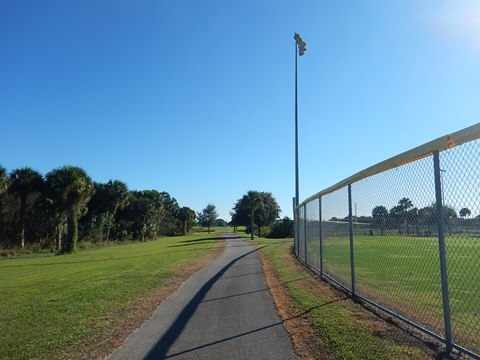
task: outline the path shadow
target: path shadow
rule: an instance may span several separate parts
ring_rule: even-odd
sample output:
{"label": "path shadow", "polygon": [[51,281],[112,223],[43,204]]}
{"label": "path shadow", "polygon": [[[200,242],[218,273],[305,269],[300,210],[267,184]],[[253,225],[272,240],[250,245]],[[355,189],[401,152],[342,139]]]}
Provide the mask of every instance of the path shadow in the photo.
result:
{"label": "path shadow", "polygon": [[[19,264],[5,265],[1,268],[24,267],[37,267],[50,266],[70,264],[91,263],[97,262],[114,261],[129,259],[150,257],[159,255],[164,254],[171,254],[184,252],[204,250],[209,249],[214,249],[218,247],[208,247],[200,249],[181,249],[177,250],[156,252],[139,255],[125,256],[117,257],[113,257],[84,260],[66,261],[52,262],[36,264]],[[64,256],[72,256],[70,255],[61,255]]]}
{"label": "path shadow", "polygon": [[182,244],[173,245],[167,246],[170,248],[180,247],[191,246],[207,244],[211,243],[215,243],[217,241],[211,240],[203,240],[200,242],[194,242]]}
{"label": "path shadow", "polygon": [[263,270],[258,272],[248,273],[239,275],[229,276],[222,277],[220,280],[224,280],[229,279],[243,277],[247,276],[251,276],[255,275],[264,274]]}
{"label": "path shadow", "polygon": [[262,331],[266,330],[273,327],[279,326],[283,326],[284,323],[306,315],[312,311],[316,310],[334,303],[347,299],[346,297],[327,302],[323,304],[310,308],[301,313],[280,321],[275,322],[271,324],[233,336],[228,337],[215,341],[204,344],[193,348],[165,356],[165,354],[161,357],[150,357],[150,355],[145,358],[149,360],[158,359],[166,359],[182,355],[211,346],[245,336]]}
{"label": "path shadow", "polygon": [[219,297],[205,300],[202,301],[202,303],[206,303],[214,301],[222,300],[230,298],[248,295],[261,292],[270,291],[270,288],[267,287],[262,289],[246,292]]}
{"label": "path shadow", "polygon": [[[105,261],[119,260],[123,259],[138,258],[160,254],[181,252],[190,251],[188,250],[180,250],[176,251],[165,251],[145,254],[143,255],[138,255],[119,257],[91,259],[89,260],[63,261],[57,262],[48,262],[40,264],[24,264],[2,265],[2,267],[23,267],[44,266],[59,265]],[[201,242],[202,244],[213,243],[217,241],[223,241],[228,238],[229,239],[231,237],[205,237],[207,238],[194,239],[181,241],[181,243],[186,243],[188,244],[172,245],[168,246],[168,248],[183,247],[189,245],[195,245],[195,243]],[[20,259],[47,258],[56,258],[56,254],[42,254],[34,255],[14,257],[2,258],[1,257],[0,261],[4,261]],[[72,256],[71,254],[61,255],[64,257]],[[215,247],[211,247],[207,248],[203,248],[200,250],[207,249],[212,249]],[[196,251],[199,249],[194,249],[192,251]]]}
{"label": "path shadow", "polygon": [[204,238],[194,239],[184,240],[179,243],[195,243],[204,241],[217,240],[215,241],[221,240],[225,240],[225,238],[221,237],[208,237]]}
{"label": "path shadow", "polygon": [[257,251],[257,249],[248,252],[232,260],[206,282],[184,308],[174,322],[144,359],[149,360],[160,359],[164,359],[169,349],[183,331],[199,305],[203,300],[216,281],[220,279],[226,271],[234,265],[238,261]]}

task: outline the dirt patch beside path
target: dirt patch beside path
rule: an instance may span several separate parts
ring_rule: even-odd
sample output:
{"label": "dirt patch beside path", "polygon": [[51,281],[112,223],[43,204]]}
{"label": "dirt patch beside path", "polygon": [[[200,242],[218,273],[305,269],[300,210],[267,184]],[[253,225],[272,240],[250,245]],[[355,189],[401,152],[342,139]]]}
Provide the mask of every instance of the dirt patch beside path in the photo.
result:
{"label": "dirt patch beside path", "polygon": [[[389,342],[407,346],[413,351],[408,357],[419,359],[430,359],[435,358],[440,359],[452,357],[444,357],[437,345],[429,338],[400,324],[395,320],[377,313],[361,305],[353,303],[346,294],[322,280],[297,261],[291,251],[285,258],[283,266],[289,267],[291,271],[298,275],[298,280],[295,280],[295,284],[313,294],[317,294],[321,299],[327,299],[327,304],[341,303],[341,307],[346,307],[352,310],[355,320],[368,325],[371,333],[377,338],[384,339]],[[261,249],[258,250],[263,264],[266,280],[269,287],[279,314],[292,340],[296,352],[303,359],[335,359],[336,357],[333,350],[329,350],[328,339],[316,332],[308,316],[309,310],[300,309],[296,307],[292,298],[274,273],[271,263],[266,258]],[[313,283],[306,278],[317,278]]]}
{"label": "dirt patch beside path", "polygon": [[332,357],[327,354],[318,337],[315,333],[309,320],[306,316],[306,312],[297,310],[294,305],[292,300],[283,286],[274,274],[271,264],[260,249],[259,254],[262,262],[267,284],[270,289],[276,307],[286,329],[291,338],[296,353],[303,359],[329,359]]}

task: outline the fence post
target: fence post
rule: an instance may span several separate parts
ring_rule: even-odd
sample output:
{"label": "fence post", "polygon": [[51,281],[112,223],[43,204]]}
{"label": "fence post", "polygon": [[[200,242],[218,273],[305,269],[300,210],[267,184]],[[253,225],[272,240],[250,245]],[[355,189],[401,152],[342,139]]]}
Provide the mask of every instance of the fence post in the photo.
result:
{"label": "fence post", "polygon": [[301,242],[300,235],[300,221],[301,223],[300,214],[300,209],[298,208],[296,209],[297,221],[296,227],[298,240],[297,246],[298,244],[298,254],[301,259],[300,244],[300,240]]}
{"label": "fence post", "polygon": [[352,199],[351,184],[349,184],[348,187],[348,196],[349,218],[349,226],[350,248],[350,252],[351,274],[351,283],[352,299],[354,300],[356,299],[355,282],[355,277],[354,254],[354,249],[353,242],[354,238],[353,233],[353,227],[352,204]]}
{"label": "fence post", "polygon": [[319,237],[320,245],[319,243],[320,249],[320,275],[323,276],[323,248],[322,229],[322,199],[320,196],[319,201]]}
{"label": "fence post", "polygon": [[452,348],[452,339],[451,318],[449,297],[448,276],[446,258],[445,236],[444,223],[444,215],[443,192],[441,180],[439,152],[434,150],[433,155],[435,186],[436,208],[436,214],[438,234],[438,238],[440,262],[440,268],[442,291],[443,310],[444,314],[445,338],[446,349],[449,353]]}
{"label": "fence post", "polygon": [[307,254],[307,220],[306,203],[304,206],[304,249],[305,255],[304,257],[305,261],[305,265],[308,265]]}
{"label": "fence post", "polygon": [[297,257],[298,257],[298,236],[296,222],[297,224],[297,218],[295,206],[295,197],[292,198],[293,206],[293,211],[294,229],[293,227],[294,235],[294,251]]}

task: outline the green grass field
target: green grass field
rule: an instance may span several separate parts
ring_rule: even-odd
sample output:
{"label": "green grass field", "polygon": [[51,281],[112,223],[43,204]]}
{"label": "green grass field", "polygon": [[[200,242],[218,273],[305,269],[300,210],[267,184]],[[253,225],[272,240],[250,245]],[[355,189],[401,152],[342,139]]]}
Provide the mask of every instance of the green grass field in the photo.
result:
{"label": "green grass field", "polygon": [[173,285],[204,258],[224,244],[218,237],[222,232],[216,231],[210,235],[204,232],[189,236],[167,238],[141,243],[136,243],[80,252],[73,255],[58,256],[45,254],[21,258],[0,260],[0,359],[65,358],[77,358],[94,349],[118,329],[142,306],[142,302],[160,288]]}
{"label": "green grass field", "polygon": [[[432,237],[384,236],[355,236],[354,243],[355,267],[357,292],[442,335],[444,331],[438,243],[437,239]],[[451,311],[454,341],[475,351],[480,353],[480,238],[469,236],[448,236],[446,241]],[[350,286],[350,259],[348,238],[326,238],[324,244],[324,270],[346,285]],[[308,260],[319,267],[319,241],[311,241],[308,245]]]}

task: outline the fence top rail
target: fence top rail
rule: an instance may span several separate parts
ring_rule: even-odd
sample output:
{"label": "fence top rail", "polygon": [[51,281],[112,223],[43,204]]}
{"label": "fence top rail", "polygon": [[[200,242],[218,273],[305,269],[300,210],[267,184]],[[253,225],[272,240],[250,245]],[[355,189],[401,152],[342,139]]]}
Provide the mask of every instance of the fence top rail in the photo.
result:
{"label": "fence top rail", "polygon": [[311,196],[298,205],[297,209],[323,196],[368,177],[406,164],[431,155],[435,151],[443,151],[473,140],[480,138],[480,122],[464,129],[448,135],[440,137],[434,140],[397,155],[358,172],[351,176]]}

